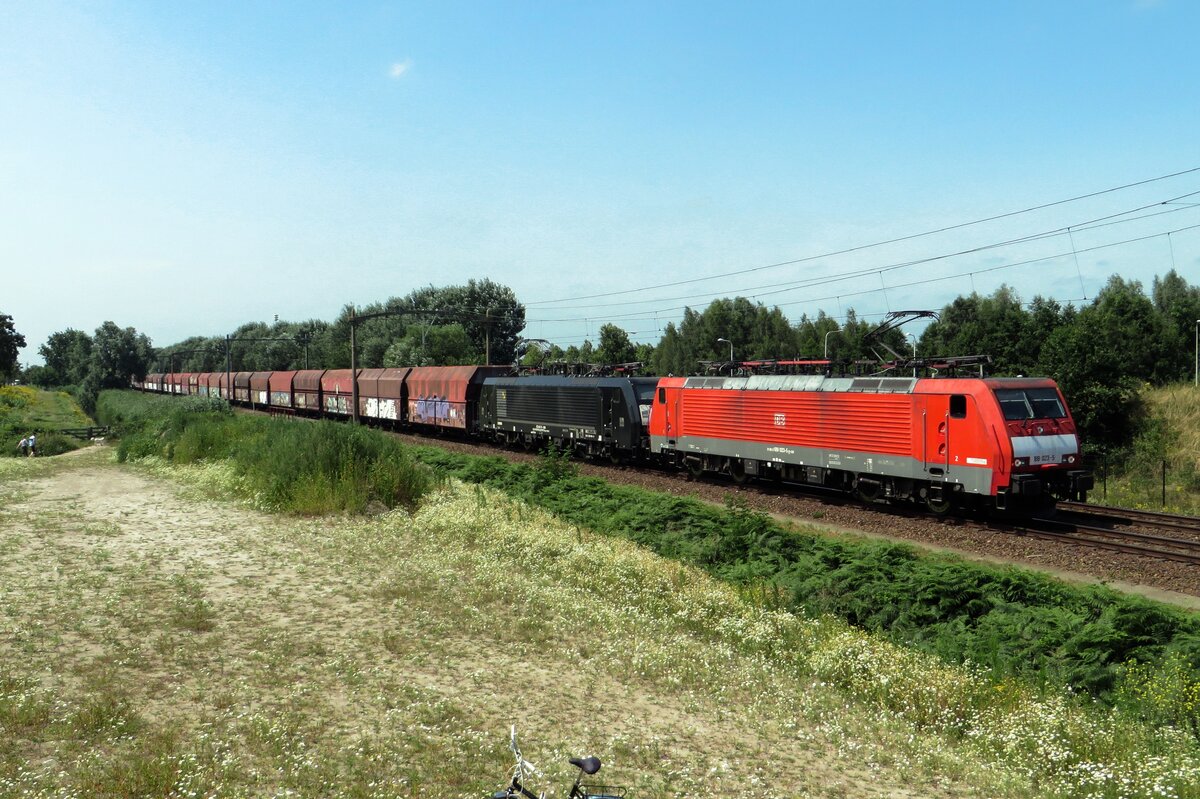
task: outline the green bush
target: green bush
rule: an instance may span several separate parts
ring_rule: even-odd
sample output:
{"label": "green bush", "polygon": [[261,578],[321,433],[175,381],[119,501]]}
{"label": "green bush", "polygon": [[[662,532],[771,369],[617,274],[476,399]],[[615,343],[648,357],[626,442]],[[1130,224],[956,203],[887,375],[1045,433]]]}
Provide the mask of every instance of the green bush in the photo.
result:
{"label": "green bush", "polygon": [[52,432],[38,433],[36,451],[38,456],[52,456],[59,455],[79,449],[83,445],[81,441],[72,437]]}
{"label": "green bush", "polygon": [[131,392],[103,391],[97,402],[98,418],[115,428],[120,436],[117,459],[124,461],[156,456],[177,464],[229,461],[243,478],[242,487],[265,507],[311,515],[333,512],[361,513],[375,507],[414,507],[433,482],[429,470],[413,462],[399,442],[374,430],[326,421],[311,422],[231,413],[227,403],[215,398],[142,395]]}

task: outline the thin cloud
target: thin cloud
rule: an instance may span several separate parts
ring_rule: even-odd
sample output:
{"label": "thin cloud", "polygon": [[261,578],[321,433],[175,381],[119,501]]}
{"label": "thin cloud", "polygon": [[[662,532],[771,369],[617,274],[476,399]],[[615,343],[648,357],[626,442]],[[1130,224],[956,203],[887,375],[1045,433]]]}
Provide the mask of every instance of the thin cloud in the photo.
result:
{"label": "thin cloud", "polygon": [[393,63],[389,70],[389,75],[392,79],[397,80],[401,79],[412,67],[411,59],[406,59],[403,61]]}

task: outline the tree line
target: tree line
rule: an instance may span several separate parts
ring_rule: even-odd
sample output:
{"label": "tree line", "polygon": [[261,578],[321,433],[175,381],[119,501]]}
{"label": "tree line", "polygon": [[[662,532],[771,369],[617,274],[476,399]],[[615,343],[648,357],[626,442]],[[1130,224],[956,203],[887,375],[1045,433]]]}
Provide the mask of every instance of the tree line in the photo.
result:
{"label": "tree line", "polygon": [[[227,354],[233,371],[348,368],[351,321],[359,316],[356,333],[360,367],[518,363],[534,369],[555,363],[585,365],[640,363],[644,374],[696,374],[702,362],[723,365],[765,360],[827,360],[843,364],[897,354],[925,359],[943,356],[990,355],[989,375],[1046,375],[1058,380],[1086,439],[1113,447],[1130,443],[1146,420],[1140,388],[1188,380],[1193,364],[1193,336],[1200,313],[1200,290],[1174,271],[1155,279],[1148,295],[1140,283],[1113,276],[1098,296],[1080,308],[1037,296],[1026,302],[1008,285],[986,296],[975,293],[954,299],[918,336],[895,328],[881,337],[886,349],[871,345],[867,336],[878,325],[859,318],[851,309],[841,321],[823,313],[792,322],[778,309],[741,297],[716,299],[703,310],[686,309],[679,323],[669,322],[657,343],[635,343],[618,324],[602,325],[596,342],[563,348],[550,342],[523,339],[525,309],[510,288],[485,279],[458,286],[419,288],[406,295],[357,309],[346,306],[333,321],[246,323],[227,336],[197,336],[154,350],[146,336],[108,321],[91,335],[72,329],[53,334],[40,349],[46,365],[25,370],[23,379],[42,386],[75,386],[86,409],[101,388],[128,384],[129,377],[155,371],[200,372],[225,370]],[[16,353],[24,344],[10,317],[0,314],[0,372],[7,380],[17,376]]]}

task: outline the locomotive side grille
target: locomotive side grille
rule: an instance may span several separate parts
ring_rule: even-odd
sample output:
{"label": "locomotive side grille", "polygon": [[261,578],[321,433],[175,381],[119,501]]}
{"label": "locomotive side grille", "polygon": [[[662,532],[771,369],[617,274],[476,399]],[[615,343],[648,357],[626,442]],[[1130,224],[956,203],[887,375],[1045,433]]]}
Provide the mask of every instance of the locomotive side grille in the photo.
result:
{"label": "locomotive side grille", "polygon": [[507,386],[498,390],[497,417],[499,422],[512,421],[537,422],[549,424],[578,427],[597,427],[599,414],[598,391],[592,388],[573,389],[560,387],[528,386]]}
{"label": "locomotive side grille", "polygon": [[828,449],[845,449],[884,454],[907,455],[911,452],[913,436],[913,401],[910,395],[819,392],[753,392],[697,391],[687,393],[683,403],[682,424],[684,435],[690,435]]}

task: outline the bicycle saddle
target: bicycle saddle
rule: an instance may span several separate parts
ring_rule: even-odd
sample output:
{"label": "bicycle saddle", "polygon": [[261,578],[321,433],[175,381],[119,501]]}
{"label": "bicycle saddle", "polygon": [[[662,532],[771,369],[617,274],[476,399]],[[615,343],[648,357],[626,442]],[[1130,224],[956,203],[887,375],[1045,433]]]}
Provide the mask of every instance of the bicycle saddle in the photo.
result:
{"label": "bicycle saddle", "polygon": [[594,775],[601,767],[601,761],[593,755],[585,758],[570,758],[569,763],[578,767],[587,775]]}

